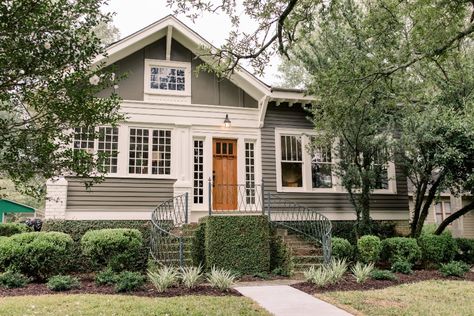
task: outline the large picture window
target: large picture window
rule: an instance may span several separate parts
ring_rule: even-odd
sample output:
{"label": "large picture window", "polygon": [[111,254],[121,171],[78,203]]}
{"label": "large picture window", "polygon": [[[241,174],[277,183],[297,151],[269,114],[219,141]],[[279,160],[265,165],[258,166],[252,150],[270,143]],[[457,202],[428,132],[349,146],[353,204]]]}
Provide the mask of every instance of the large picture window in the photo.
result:
{"label": "large picture window", "polygon": [[303,178],[302,174],[303,168],[303,158],[302,151],[301,136],[285,135],[281,135],[281,179],[283,187],[303,187]]}
{"label": "large picture window", "polygon": [[136,174],[171,175],[171,131],[167,130],[163,130],[139,128],[130,128],[129,147],[129,174]]}

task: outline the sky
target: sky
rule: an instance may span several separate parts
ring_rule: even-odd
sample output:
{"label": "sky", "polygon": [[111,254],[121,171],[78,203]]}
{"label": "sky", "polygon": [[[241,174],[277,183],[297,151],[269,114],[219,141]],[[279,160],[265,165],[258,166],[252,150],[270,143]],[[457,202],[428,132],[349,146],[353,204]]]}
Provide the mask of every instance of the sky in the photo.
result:
{"label": "sky", "polygon": [[[166,6],[166,0],[110,0],[109,4],[102,9],[106,12],[115,12],[113,20],[115,26],[119,29],[121,37],[124,37],[139,30],[144,27],[172,13],[172,10]],[[211,14],[209,13],[197,19],[194,23],[189,19],[184,16],[177,16],[180,20],[193,29],[203,37],[216,46],[223,44],[231,28],[228,18],[223,14]],[[277,76],[278,71],[277,69],[279,61],[278,56],[274,58],[266,70],[264,76],[260,78],[268,84],[277,84],[280,80]],[[241,23],[241,27],[244,27],[243,31],[250,31],[255,24],[250,21],[245,21],[245,23]]]}

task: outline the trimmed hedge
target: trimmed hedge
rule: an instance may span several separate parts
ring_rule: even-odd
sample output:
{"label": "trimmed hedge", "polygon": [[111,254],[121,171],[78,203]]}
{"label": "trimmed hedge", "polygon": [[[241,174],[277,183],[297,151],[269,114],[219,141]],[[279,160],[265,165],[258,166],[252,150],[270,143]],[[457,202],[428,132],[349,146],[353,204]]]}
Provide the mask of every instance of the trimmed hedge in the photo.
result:
{"label": "trimmed hedge", "polygon": [[425,265],[437,265],[441,263],[449,262],[453,260],[457,251],[457,246],[455,241],[450,234],[435,235],[433,234],[426,233],[421,235],[418,239],[418,243],[421,249],[422,260]]}
{"label": "trimmed hedge", "polygon": [[382,252],[381,259],[390,263],[393,264],[399,261],[404,261],[408,262],[412,264],[417,262],[421,257],[421,250],[418,244],[416,239],[412,238],[402,237],[395,237],[386,239],[381,241],[382,248]]}
{"label": "trimmed hedge", "polygon": [[30,232],[28,233],[17,234],[3,240],[0,244],[0,269],[16,271],[33,278],[42,280],[47,278],[52,275],[62,273],[70,268],[65,261],[64,258],[72,256],[73,244],[73,240],[69,235],[58,232]]}
{"label": "trimmed hedge", "polygon": [[25,233],[27,232],[31,232],[32,230],[30,227],[25,224],[19,223],[0,223],[0,236],[10,237],[11,236],[15,234]]}
{"label": "trimmed hedge", "polygon": [[200,266],[204,269],[206,268],[205,245],[206,223],[203,219],[199,224],[197,228],[194,233],[191,244],[191,255],[192,261],[194,266]]}
{"label": "trimmed hedge", "polygon": [[63,232],[70,235],[74,241],[73,250],[73,256],[64,259],[70,264],[75,267],[75,271],[92,272],[95,268],[91,266],[90,262],[82,253],[80,241],[83,236],[87,231],[92,230],[119,228],[137,229],[142,233],[143,241],[143,246],[140,253],[140,270],[146,271],[149,252],[151,225],[150,221],[140,220],[56,220],[48,220],[43,223],[42,231],[56,231]]}
{"label": "trimmed hedge", "polygon": [[358,256],[360,260],[365,263],[376,262],[379,260],[381,251],[382,250],[380,238],[376,236],[370,235],[365,235],[360,238],[357,243]]}
{"label": "trimmed hedge", "polygon": [[332,256],[336,259],[344,259],[349,260],[349,261],[353,259],[354,249],[354,248],[347,239],[337,237],[333,237],[331,240],[332,248]]}
{"label": "trimmed hedge", "polygon": [[[357,240],[354,228],[356,221],[331,221],[332,225],[332,236],[346,239],[352,244],[356,244]],[[392,221],[372,221],[372,235],[378,236],[382,239],[394,237],[398,236],[398,233],[396,231],[396,223]]]}
{"label": "trimmed hedge", "polygon": [[92,230],[85,233],[81,240],[82,253],[90,259],[93,267],[97,269],[109,268],[117,272],[128,270],[141,270],[140,257],[141,251],[143,247],[143,240],[141,232],[135,229],[116,228],[112,229]]}
{"label": "trimmed hedge", "polygon": [[282,237],[275,234],[275,230],[273,229],[271,230],[270,245],[270,269],[273,274],[285,276],[291,276],[293,272],[293,267],[294,265],[291,253],[291,251],[288,247],[284,242]]}
{"label": "trimmed hedge", "polygon": [[268,273],[270,269],[270,229],[268,220],[266,216],[212,216],[207,218],[206,227],[206,264],[207,268],[217,267],[229,270],[246,275],[253,275],[257,273]]}
{"label": "trimmed hedge", "polygon": [[456,238],[455,240],[458,248],[458,252],[455,256],[455,260],[458,261],[462,261],[469,264],[474,264],[474,239],[460,238]]}

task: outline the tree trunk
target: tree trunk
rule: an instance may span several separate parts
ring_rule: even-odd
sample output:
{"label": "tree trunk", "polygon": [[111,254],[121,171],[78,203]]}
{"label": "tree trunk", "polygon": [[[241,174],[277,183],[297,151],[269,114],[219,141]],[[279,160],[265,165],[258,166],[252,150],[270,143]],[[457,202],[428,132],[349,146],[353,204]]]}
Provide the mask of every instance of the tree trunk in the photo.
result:
{"label": "tree trunk", "polygon": [[446,229],[446,227],[457,219],[471,211],[474,210],[474,201],[472,201],[472,202],[463,207],[449,216],[445,219],[443,221],[436,230],[434,234],[439,235]]}

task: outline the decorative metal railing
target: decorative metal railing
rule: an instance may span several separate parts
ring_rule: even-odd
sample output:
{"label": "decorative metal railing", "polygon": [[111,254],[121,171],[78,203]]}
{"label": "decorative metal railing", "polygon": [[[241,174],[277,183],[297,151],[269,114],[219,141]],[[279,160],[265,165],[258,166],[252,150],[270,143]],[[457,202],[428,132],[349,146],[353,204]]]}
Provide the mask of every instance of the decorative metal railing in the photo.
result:
{"label": "decorative metal railing", "polygon": [[152,257],[158,262],[164,265],[171,266],[184,266],[184,239],[186,238],[183,233],[184,224],[188,224],[188,193],[185,193],[164,202],[155,208],[152,213],[151,241],[150,250]]}
{"label": "decorative metal railing", "polygon": [[[266,192],[264,184],[247,183],[240,185],[215,185],[209,180],[208,196],[209,216],[226,215],[233,213],[244,214],[262,214],[267,215],[272,225],[283,227],[322,248],[325,263],[329,263],[331,256],[331,233],[332,225],[328,218],[313,209],[288,200],[275,193]],[[188,192],[175,197],[161,204],[153,210],[152,217],[151,248],[151,254],[156,261],[164,265],[175,266],[183,266],[185,262],[184,254],[185,250],[185,228],[189,221]]]}

